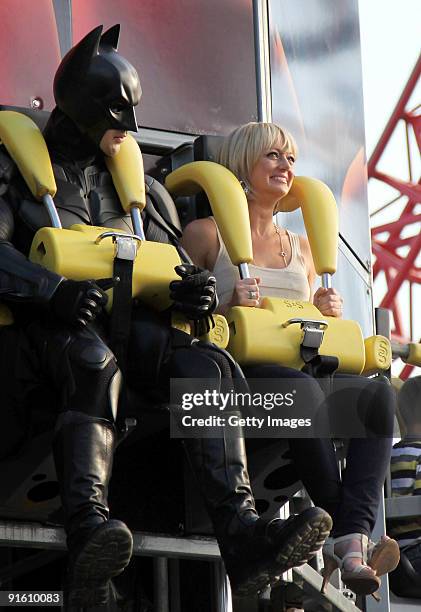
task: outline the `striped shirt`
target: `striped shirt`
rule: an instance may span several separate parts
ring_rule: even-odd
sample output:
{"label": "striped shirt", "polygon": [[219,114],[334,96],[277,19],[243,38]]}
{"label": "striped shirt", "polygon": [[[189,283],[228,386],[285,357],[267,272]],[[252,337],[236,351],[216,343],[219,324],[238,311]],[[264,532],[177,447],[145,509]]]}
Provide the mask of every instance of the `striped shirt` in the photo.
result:
{"label": "striped shirt", "polygon": [[[391,467],[391,479],[392,497],[412,495],[421,495],[421,440],[409,439],[403,439],[399,443],[395,444],[392,450]],[[409,518],[395,519],[388,521],[388,534],[398,540],[400,547],[410,544],[416,539],[421,539],[421,517],[413,517]]]}

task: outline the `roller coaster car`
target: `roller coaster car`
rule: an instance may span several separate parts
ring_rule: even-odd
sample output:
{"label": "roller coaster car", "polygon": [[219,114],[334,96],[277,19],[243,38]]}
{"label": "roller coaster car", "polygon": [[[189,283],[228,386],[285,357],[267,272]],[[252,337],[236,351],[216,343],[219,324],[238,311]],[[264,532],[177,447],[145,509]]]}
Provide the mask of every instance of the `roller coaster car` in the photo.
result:
{"label": "roller coaster car", "polygon": [[[31,118],[13,111],[1,111],[0,116],[0,138],[18,167],[35,199],[45,204],[55,227],[41,228],[34,237],[30,256],[32,260],[66,277],[75,279],[111,277],[113,272],[113,259],[123,237],[106,228],[78,225],[62,230],[52,199],[57,191],[49,155],[42,134]],[[2,516],[18,517],[23,512],[24,518],[47,519],[59,504],[54,468],[48,450],[52,432],[46,432],[29,442],[19,461],[12,457],[3,462],[3,481],[0,509]],[[245,197],[235,178],[225,169],[207,161],[184,166],[167,178],[167,186],[177,194],[188,185],[189,191],[204,187],[234,263],[251,261],[251,242]],[[281,320],[286,321],[292,319],[290,300],[266,300],[263,309],[233,308],[230,319],[231,334],[230,347],[240,361],[254,360],[257,346],[251,341],[258,328],[267,337],[264,354],[260,355],[266,362],[283,343],[279,341],[273,346],[273,326],[279,329],[288,343],[289,354],[294,343],[295,364],[299,366],[299,331],[296,325],[281,328],[279,312],[274,316],[274,306],[282,305],[286,313]],[[174,266],[181,262],[175,247],[127,238],[135,255],[133,281],[133,294],[156,308],[164,309],[170,305],[168,289],[169,282],[175,277]],[[145,193],[142,156],[136,142],[130,136],[124,142],[118,155],[109,162],[109,168],[124,210],[131,213],[137,233],[142,234],[140,212],[145,204]],[[227,343],[227,330],[223,318],[218,319],[213,339],[223,346]],[[294,304],[303,317],[318,319],[322,318],[310,304]],[[10,325],[14,319],[5,305],[0,305],[0,324]],[[351,328],[361,348],[361,333],[355,323]],[[221,204],[230,201],[228,220]],[[231,229],[233,215],[236,220],[236,231],[234,236]],[[188,322],[180,322],[179,326],[188,331]],[[112,289],[108,293],[112,305]],[[284,363],[284,354],[278,359]]]}
{"label": "roller coaster car", "polygon": [[[181,260],[175,247],[155,243],[106,228],[78,225],[62,230],[52,201],[56,188],[47,148],[39,129],[27,116],[11,111],[1,111],[0,116],[0,139],[17,165],[34,197],[47,207],[54,227],[40,229],[34,238],[30,258],[64,276],[75,279],[112,277],[114,258],[119,249],[128,249],[134,258],[133,295],[161,310],[170,306],[168,285],[175,276],[174,268]],[[321,340],[320,353],[338,357],[341,371],[353,372],[372,371],[379,367],[385,370],[390,362],[390,346],[387,339],[378,336],[364,342],[358,323],[322,317],[315,307],[308,303],[266,298],[261,309],[233,308],[229,316],[230,335],[229,348],[241,363],[261,361],[303,366],[302,347],[310,338]],[[0,495],[0,517],[48,520],[59,507],[58,489],[49,449],[52,432],[48,431],[27,442],[20,455],[2,458],[2,485]],[[205,189],[233,262],[245,273],[245,264],[252,260],[250,231],[245,196],[237,180],[227,169],[210,162],[195,162],[180,168],[167,177],[167,186],[175,195]],[[335,270],[337,241],[336,206],[328,189],[312,179],[296,178],[289,197],[284,200],[289,211],[302,205],[310,241],[319,273],[331,273]],[[136,233],[144,238],[140,213],[145,204],[145,192],[142,157],[137,143],[128,136],[116,157],[108,161],[108,166],[124,210],[131,214]],[[278,475],[277,482],[289,485],[285,493],[293,493],[298,487],[287,461],[281,458],[278,447],[274,449],[264,448],[249,465],[256,497],[262,499],[261,510],[274,511],[268,495],[264,484],[268,476]],[[217,317],[215,328],[206,338],[224,348],[228,342],[228,327],[224,317]],[[10,325],[14,319],[6,306],[0,304],[0,325]],[[188,321],[176,320],[172,324],[189,333]],[[325,227],[323,231],[315,231],[319,224]],[[254,341],[257,337],[264,338],[264,343]],[[108,294],[112,305],[112,289]],[[329,208],[323,208],[327,199]]]}
{"label": "roller coaster car", "polygon": [[[34,237],[30,259],[72,279],[112,277],[114,256],[124,236],[106,228],[78,225],[65,229],[61,228],[52,199],[56,191],[54,176],[45,142],[36,124],[25,115],[9,110],[0,112],[0,139],[19,169],[35,199],[45,204],[55,227],[41,228]],[[20,440],[9,453],[0,454],[2,476],[0,492],[0,516],[6,518],[57,522],[60,503],[55,471],[50,451],[52,432],[51,428],[43,432]],[[133,287],[133,294],[160,310],[170,305],[168,283],[175,277],[174,266],[181,262],[179,255],[174,247],[127,236],[136,246],[130,250],[135,253]],[[291,471],[288,460],[280,457],[280,450],[266,447],[255,455],[249,466],[259,509],[273,513],[279,505],[279,492],[289,495],[299,488],[295,474]],[[142,158],[139,148],[130,136],[124,142],[118,155],[109,162],[109,169],[124,209],[131,212],[136,233],[142,234],[140,212],[145,202],[145,193]],[[141,453],[128,450],[129,460],[118,474],[118,460],[115,465],[118,499],[124,499],[130,490],[130,483],[136,480],[141,470]],[[186,521],[196,533],[205,525],[206,519],[200,512],[194,516],[190,511],[197,498],[193,486],[189,486],[186,494],[188,515]],[[225,348],[228,341],[228,327],[223,317],[216,317],[216,326],[206,338]],[[13,324],[12,312],[4,305],[0,304],[0,326]],[[170,486],[176,481],[172,463],[162,471],[169,476]],[[143,440],[140,446],[148,453],[158,448],[153,440],[150,445]],[[188,332],[189,322],[178,319],[172,324]],[[42,411],[46,401],[44,397],[35,399]],[[270,495],[265,483],[269,475],[271,479]],[[132,509],[126,504],[130,516]],[[109,293],[112,304],[112,289]]]}

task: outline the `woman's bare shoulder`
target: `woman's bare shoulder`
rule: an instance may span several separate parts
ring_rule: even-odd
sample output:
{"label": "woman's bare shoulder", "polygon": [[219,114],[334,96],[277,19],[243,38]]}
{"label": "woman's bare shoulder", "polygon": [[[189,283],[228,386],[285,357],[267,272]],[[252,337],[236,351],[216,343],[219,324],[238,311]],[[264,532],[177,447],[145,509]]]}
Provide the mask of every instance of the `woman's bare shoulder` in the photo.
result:
{"label": "woman's bare shoulder", "polygon": [[199,238],[203,239],[205,237],[216,237],[217,235],[216,227],[214,221],[210,218],[201,218],[203,219],[198,219],[191,222],[186,226],[183,232],[183,239],[186,237]]}
{"label": "woman's bare shoulder", "polygon": [[181,244],[191,256],[193,261],[199,265],[212,269],[218,253],[218,240],[216,227],[214,221],[209,218],[205,218],[192,221],[184,228]]}

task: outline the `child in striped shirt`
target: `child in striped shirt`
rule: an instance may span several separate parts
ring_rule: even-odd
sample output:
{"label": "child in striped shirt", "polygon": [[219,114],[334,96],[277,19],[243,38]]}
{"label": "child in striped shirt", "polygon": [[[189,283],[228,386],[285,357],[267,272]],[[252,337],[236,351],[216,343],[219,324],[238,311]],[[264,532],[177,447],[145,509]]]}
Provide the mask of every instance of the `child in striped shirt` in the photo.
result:
{"label": "child in striped shirt", "polygon": [[[392,497],[412,495],[421,495],[421,375],[407,380],[400,390],[398,397],[399,412],[405,433],[401,441],[393,446],[391,464],[391,479]],[[395,519],[389,519],[388,524],[388,534],[398,541],[401,552],[401,560],[397,569],[390,576],[390,585],[394,593],[403,597],[421,597],[421,513],[419,516]]]}

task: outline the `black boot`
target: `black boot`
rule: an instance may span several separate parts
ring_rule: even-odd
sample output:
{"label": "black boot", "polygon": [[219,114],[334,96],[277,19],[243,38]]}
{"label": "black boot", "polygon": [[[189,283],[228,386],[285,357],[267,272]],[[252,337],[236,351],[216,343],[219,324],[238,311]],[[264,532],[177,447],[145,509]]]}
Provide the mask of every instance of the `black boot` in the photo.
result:
{"label": "black boot", "polygon": [[130,561],[133,541],[131,533],[125,524],[117,520],[109,520],[109,511],[107,503],[108,485],[111,473],[116,434],[113,424],[106,420],[92,417],[75,411],[68,411],[61,417],[58,430],[54,439],[53,448],[65,518],[65,526],[69,556],[69,562],[66,588],[68,605],[88,606],[106,603],[109,590],[109,579],[121,573]]}
{"label": "black boot", "polygon": [[244,441],[242,437],[206,438],[185,439],[184,444],[190,463],[197,478],[211,518],[233,592],[238,596],[248,596],[256,593],[278,581],[281,574],[292,567],[302,565],[311,559],[322,546],[332,527],[332,520],[326,512],[319,508],[311,508],[287,520],[259,518],[255,506],[248,475]]}

